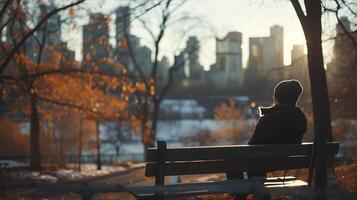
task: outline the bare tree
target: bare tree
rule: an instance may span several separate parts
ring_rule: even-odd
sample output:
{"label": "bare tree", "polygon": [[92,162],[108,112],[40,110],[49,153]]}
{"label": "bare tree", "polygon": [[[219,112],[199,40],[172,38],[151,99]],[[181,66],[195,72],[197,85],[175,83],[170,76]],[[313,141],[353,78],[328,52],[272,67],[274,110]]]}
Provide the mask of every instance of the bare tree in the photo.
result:
{"label": "bare tree", "polygon": [[[182,16],[178,18],[173,18],[174,13],[186,2],[184,1],[165,0],[161,4],[161,9],[159,9],[159,22],[158,29],[155,33],[145,20],[139,19],[140,23],[150,36],[153,42],[154,54],[153,63],[149,74],[145,74],[143,67],[138,63],[133,46],[131,43],[130,36],[126,32],[126,38],[128,46],[128,51],[136,71],[143,82],[146,89],[144,93],[139,94],[140,98],[139,109],[138,115],[140,115],[141,122],[142,142],[144,144],[144,148],[153,147],[156,137],[157,125],[160,112],[160,105],[164,98],[170,90],[171,87],[174,83],[175,72],[184,65],[183,60],[175,60],[174,64],[168,69],[168,78],[161,88],[157,83],[162,82],[161,77],[157,76],[159,64],[159,55],[161,51],[160,46],[169,26],[179,22],[179,23],[183,23],[188,20],[195,19],[188,16]],[[188,29],[185,33],[189,31]]]}
{"label": "bare tree", "polygon": [[304,0],[304,10],[298,0],[290,0],[298,17],[305,35],[305,38],[307,43],[309,72],[313,110],[313,116],[315,137],[315,141],[317,145],[317,154],[315,169],[315,181],[317,189],[325,189],[327,184],[326,158],[325,155],[325,143],[332,140],[331,120],[330,111],[329,98],[327,86],[326,75],[324,67],[322,43],[321,37],[322,33],[322,26],[321,21],[323,8],[327,11],[332,11],[336,12],[337,20],[341,23],[339,18],[338,11],[343,5],[353,13],[355,12],[352,7],[353,2],[348,3],[344,0],[335,0],[336,6],[337,4],[336,10],[327,9],[325,5],[327,1],[313,0]]}
{"label": "bare tree", "polygon": [[[18,52],[23,46],[29,38],[43,26],[51,17],[60,12],[71,8],[80,4],[84,2],[86,0],[79,0],[72,3],[56,8],[49,12],[48,13],[48,14],[42,17],[32,29],[26,30],[25,34],[13,45],[9,51],[6,51],[6,54],[0,64],[0,74],[2,74],[3,73],[5,69],[13,59]],[[23,11],[17,6],[16,5],[14,10],[14,7],[10,5],[12,4],[16,4],[20,5],[22,3],[27,3],[20,0],[15,0],[17,1],[10,0],[6,0],[0,12],[0,21],[5,21],[5,22],[1,27],[1,34],[4,28],[4,24],[5,25],[12,21],[15,21],[18,16],[23,14]]]}

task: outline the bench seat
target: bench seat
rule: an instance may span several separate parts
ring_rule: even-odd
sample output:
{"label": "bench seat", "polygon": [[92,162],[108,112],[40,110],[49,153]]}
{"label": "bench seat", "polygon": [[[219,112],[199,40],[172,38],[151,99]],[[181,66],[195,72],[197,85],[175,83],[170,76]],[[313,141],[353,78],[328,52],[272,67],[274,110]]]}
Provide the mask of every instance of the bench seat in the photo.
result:
{"label": "bench seat", "polygon": [[[231,173],[246,171],[270,171],[309,168],[313,150],[313,143],[274,145],[238,145],[216,146],[166,148],[166,141],[158,141],[157,148],[150,148],[146,150],[145,155],[146,166],[145,173],[146,177],[155,177],[155,184],[157,188],[156,199],[167,198],[171,196],[194,195],[224,193],[235,193],[248,194],[254,192],[259,188],[263,191],[275,191],[302,188],[307,188],[308,183],[290,176],[285,177],[273,177],[269,178],[262,184],[256,185],[257,181],[251,180],[235,180],[212,182],[203,182],[165,185],[165,176],[174,176],[204,174]],[[334,157],[338,151],[339,143],[335,142],[330,142],[326,144],[326,152],[327,160],[333,163]],[[137,196],[151,198],[152,194],[139,194]]]}
{"label": "bench seat", "polygon": [[267,180],[264,184],[264,188],[259,184],[255,183],[251,181],[243,180],[231,180],[227,181],[205,182],[195,183],[173,184],[161,186],[142,188],[138,191],[132,191],[136,194],[138,199],[142,200],[155,199],[155,195],[154,191],[157,193],[162,193],[166,199],[182,196],[191,196],[212,194],[235,193],[241,194],[256,193],[267,193],[270,191],[276,192],[282,189],[285,191],[291,189],[306,188],[307,182],[295,179],[282,182],[274,180],[272,181]]}

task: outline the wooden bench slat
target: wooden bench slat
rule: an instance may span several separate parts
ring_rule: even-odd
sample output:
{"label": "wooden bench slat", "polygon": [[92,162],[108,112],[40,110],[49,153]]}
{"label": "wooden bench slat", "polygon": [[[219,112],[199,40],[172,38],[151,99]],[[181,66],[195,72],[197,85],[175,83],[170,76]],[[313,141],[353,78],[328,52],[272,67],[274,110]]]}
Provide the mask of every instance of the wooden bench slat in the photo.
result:
{"label": "wooden bench slat", "polygon": [[[165,151],[166,157],[166,161],[185,161],[208,160],[228,159],[261,158],[267,158],[287,156],[296,155],[310,155],[312,150],[312,143],[305,143],[301,145],[240,145],[218,146],[192,147],[173,148],[169,148]],[[146,151],[146,162],[156,162],[158,157],[157,156],[157,148],[151,148]],[[339,143],[333,142],[327,144],[327,154],[337,154]]]}
{"label": "wooden bench slat", "polygon": [[[208,182],[194,183],[174,184],[162,186],[149,186],[140,187],[140,189],[134,188],[136,193],[140,196],[153,194],[156,192],[161,192],[165,194],[165,198],[171,196],[171,195],[176,196],[187,196],[195,194],[196,195],[201,194],[222,193],[231,192],[242,193],[246,193],[252,190],[258,186],[251,181],[239,180],[234,180],[230,181],[226,181]],[[125,188],[132,191],[130,187]]]}
{"label": "wooden bench slat", "polygon": [[[207,174],[240,171],[270,171],[277,170],[290,169],[307,168],[309,165],[310,158],[306,156],[302,156],[300,157],[271,158],[257,159],[251,159],[228,161],[210,161],[188,162],[171,162],[165,163],[165,176],[182,175]],[[156,163],[149,163],[146,165],[145,176],[156,176]]]}
{"label": "wooden bench slat", "polygon": [[[269,171],[310,168],[313,143],[278,145],[241,145],[193,147],[171,148],[164,148],[158,144],[159,149],[155,148],[147,149],[145,153],[146,165],[145,175],[157,179],[167,176],[207,174],[248,171],[248,172],[261,171]],[[216,184],[197,183],[197,185],[189,185],[185,184],[181,185],[168,185],[153,194],[151,190],[151,195],[155,195],[155,199],[169,196],[192,195],[230,192],[229,185],[224,185],[225,183],[220,182]],[[251,183],[256,183],[260,182],[261,187],[269,188],[269,190],[275,190],[281,188],[292,188],[305,187],[308,185],[305,181],[298,180],[294,177],[285,177],[283,181],[282,178],[275,178],[266,180],[264,184],[259,180],[250,179],[250,181],[242,182],[242,186],[246,187],[243,192],[236,188],[232,188],[234,192],[241,192],[246,195],[252,187],[247,187]],[[326,153],[328,165],[334,163],[334,156],[338,153],[339,143],[335,142],[326,144]]]}
{"label": "wooden bench slat", "polygon": [[[215,194],[232,192],[237,193],[243,193],[253,192],[254,188],[259,189],[255,184],[249,181],[243,181],[236,180],[232,181],[225,181],[211,182],[195,183],[175,184],[163,186],[156,187],[155,189],[160,191],[164,193],[166,198],[181,196],[186,196],[199,195],[210,194],[215,193]],[[265,182],[264,185],[265,189],[270,190],[279,188],[304,187],[308,186],[306,182],[299,180],[293,180],[291,181],[282,182],[278,183],[274,182],[273,183],[269,182]],[[139,195],[141,200],[143,196],[153,196],[153,192],[148,192],[142,189]],[[261,192],[263,192],[264,188],[261,188]]]}
{"label": "wooden bench slat", "polygon": [[300,180],[291,180],[293,181],[276,182],[265,182],[264,185],[266,188],[281,188],[298,187],[306,187],[308,185],[307,182]]}

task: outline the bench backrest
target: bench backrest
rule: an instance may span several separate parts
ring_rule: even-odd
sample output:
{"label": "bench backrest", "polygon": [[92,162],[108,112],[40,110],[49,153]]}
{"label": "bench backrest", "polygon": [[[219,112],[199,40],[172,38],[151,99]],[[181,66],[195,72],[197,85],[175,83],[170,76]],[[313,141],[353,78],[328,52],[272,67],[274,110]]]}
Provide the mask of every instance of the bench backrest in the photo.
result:
{"label": "bench backrest", "polygon": [[[291,169],[308,168],[313,148],[313,144],[309,143],[285,145],[237,145],[215,146],[184,147],[176,148],[166,148],[166,141],[158,141],[158,148],[150,148],[146,150],[145,159],[147,163],[146,166],[145,175],[149,177],[156,177],[156,184],[163,184],[164,176],[207,174],[243,171],[269,171]],[[333,159],[337,153],[339,145],[337,142],[331,142],[326,144],[326,153],[328,159]]]}

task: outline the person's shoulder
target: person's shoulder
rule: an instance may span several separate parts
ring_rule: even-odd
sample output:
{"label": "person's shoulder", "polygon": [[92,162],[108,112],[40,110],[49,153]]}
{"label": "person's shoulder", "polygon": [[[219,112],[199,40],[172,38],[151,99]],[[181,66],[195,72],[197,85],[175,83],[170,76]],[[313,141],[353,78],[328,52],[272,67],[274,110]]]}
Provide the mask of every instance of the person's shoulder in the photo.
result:
{"label": "person's shoulder", "polygon": [[303,108],[299,106],[296,106],[295,108],[296,112],[300,114],[301,115],[302,115],[306,118]]}

